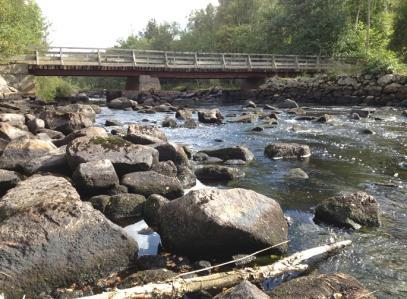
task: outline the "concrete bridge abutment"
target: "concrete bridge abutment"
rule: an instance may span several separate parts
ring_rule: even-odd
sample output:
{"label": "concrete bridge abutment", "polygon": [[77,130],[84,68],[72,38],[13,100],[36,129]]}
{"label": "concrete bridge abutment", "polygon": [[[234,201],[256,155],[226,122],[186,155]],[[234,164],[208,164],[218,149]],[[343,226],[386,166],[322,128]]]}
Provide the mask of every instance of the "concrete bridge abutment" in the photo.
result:
{"label": "concrete bridge abutment", "polygon": [[149,91],[153,90],[156,91],[161,90],[161,86],[159,78],[157,77],[152,76],[148,75],[138,75],[140,76],[128,77],[127,78],[125,88],[126,91]]}

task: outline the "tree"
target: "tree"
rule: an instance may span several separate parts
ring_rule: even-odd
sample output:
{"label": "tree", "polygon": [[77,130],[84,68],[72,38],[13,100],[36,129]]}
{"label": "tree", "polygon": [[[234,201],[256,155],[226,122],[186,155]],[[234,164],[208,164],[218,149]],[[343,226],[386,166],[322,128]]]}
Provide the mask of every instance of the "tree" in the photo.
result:
{"label": "tree", "polygon": [[27,1],[23,0],[0,0],[0,56],[7,57],[21,53],[27,48],[31,46],[45,46],[46,28],[45,21],[37,4],[31,0]]}
{"label": "tree", "polygon": [[400,0],[396,8],[396,14],[394,24],[394,33],[391,38],[390,47],[392,49],[399,53],[400,56],[405,63],[407,63],[407,1]]}

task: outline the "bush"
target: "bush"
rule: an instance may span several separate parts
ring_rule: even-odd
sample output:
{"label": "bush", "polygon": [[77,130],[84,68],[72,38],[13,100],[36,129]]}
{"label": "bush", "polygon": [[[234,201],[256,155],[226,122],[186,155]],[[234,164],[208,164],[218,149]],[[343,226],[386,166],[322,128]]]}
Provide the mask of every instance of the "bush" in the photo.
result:
{"label": "bush", "polygon": [[75,86],[66,81],[61,78],[57,77],[36,77],[35,81],[36,87],[36,94],[43,99],[48,101],[52,101],[57,97],[65,97],[70,96],[76,92]]}

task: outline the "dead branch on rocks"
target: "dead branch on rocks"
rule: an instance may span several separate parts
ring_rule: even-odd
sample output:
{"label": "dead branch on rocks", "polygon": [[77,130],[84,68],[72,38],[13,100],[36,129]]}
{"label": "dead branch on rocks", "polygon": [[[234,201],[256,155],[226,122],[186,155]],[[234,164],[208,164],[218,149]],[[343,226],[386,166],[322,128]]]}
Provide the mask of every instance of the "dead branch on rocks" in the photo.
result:
{"label": "dead branch on rocks", "polygon": [[309,266],[300,263],[313,257],[341,249],[351,244],[351,240],[347,240],[298,252],[290,256],[270,265],[254,268],[250,267],[198,277],[184,279],[179,277],[162,283],[151,283],[146,285],[103,293],[95,296],[83,297],[86,299],[118,299],[153,298],[178,298],[188,293],[211,289],[216,289],[232,287],[244,280],[248,280],[252,282],[260,282],[268,278],[276,277],[289,272],[304,272]]}

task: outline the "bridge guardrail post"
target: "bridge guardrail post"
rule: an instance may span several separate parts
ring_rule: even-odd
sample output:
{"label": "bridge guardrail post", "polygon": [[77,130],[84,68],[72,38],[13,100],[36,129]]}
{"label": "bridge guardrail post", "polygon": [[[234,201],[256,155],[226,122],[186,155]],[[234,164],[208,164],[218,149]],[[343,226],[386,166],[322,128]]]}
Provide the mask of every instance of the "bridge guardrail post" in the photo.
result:
{"label": "bridge guardrail post", "polygon": [[317,70],[320,71],[321,70],[320,65],[320,55],[318,55],[317,58]]}
{"label": "bridge guardrail post", "polygon": [[[168,58],[168,53],[166,52],[164,52],[164,58],[165,68],[168,68],[169,67]],[[174,60],[175,62],[175,59]]]}
{"label": "bridge guardrail post", "polygon": [[136,55],[134,50],[133,49],[132,54],[133,66],[136,66],[137,62],[136,61]]}
{"label": "bridge guardrail post", "polygon": [[297,70],[301,69],[300,68],[297,54],[295,57],[295,65]]}
{"label": "bridge guardrail post", "polygon": [[252,70],[252,63],[250,55],[247,56],[248,68],[250,70]]}
{"label": "bridge guardrail post", "polygon": [[102,64],[101,57],[100,49],[98,49],[97,56],[99,66],[100,65]]}
{"label": "bridge guardrail post", "polygon": [[198,56],[196,52],[194,54],[194,64],[195,68],[198,68]]}
{"label": "bridge guardrail post", "polygon": [[274,70],[277,70],[277,66],[276,62],[275,57],[276,56],[272,55],[272,66]]}
{"label": "bridge guardrail post", "polygon": [[226,67],[226,63],[225,56],[226,55],[222,54],[222,59],[223,67],[225,70]]}
{"label": "bridge guardrail post", "polygon": [[60,58],[60,64],[63,65],[64,64],[63,59],[63,52],[62,48],[58,49],[60,50],[60,54],[59,52]]}
{"label": "bridge guardrail post", "polygon": [[39,55],[39,51],[37,50],[35,50],[35,52],[36,64],[39,65],[40,61]]}

